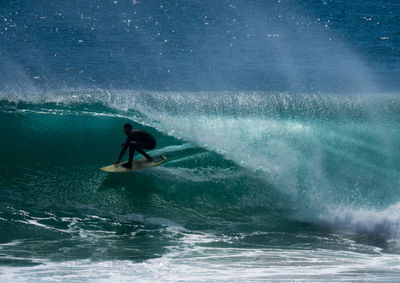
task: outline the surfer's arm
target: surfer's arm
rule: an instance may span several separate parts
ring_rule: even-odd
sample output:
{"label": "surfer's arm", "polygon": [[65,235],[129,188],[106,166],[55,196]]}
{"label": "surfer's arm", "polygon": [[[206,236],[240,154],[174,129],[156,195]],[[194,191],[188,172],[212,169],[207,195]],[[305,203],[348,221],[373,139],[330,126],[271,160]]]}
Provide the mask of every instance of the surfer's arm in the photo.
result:
{"label": "surfer's arm", "polygon": [[131,143],[133,139],[132,140],[132,136],[128,136],[125,142],[126,143],[122,143],[121,146],[123,146],[123,147],[120,154],[117,162],[119,163],[121,160],[125,152]]}
{"label": "surfer's arm", "polygon": [[130,142],[130,138],[128,137],[125,143],[122,143],[121,146],[123,146],[123,147],[120,154],[117,162],[119,163],[119,160],[120,162],[125,152],[129,146]]}
{"label": "surfer's arm", "polygon": [[128,147],[128,146],[127,142],[122,149],[118,159],[118,162],[121,160],[125,152]]}

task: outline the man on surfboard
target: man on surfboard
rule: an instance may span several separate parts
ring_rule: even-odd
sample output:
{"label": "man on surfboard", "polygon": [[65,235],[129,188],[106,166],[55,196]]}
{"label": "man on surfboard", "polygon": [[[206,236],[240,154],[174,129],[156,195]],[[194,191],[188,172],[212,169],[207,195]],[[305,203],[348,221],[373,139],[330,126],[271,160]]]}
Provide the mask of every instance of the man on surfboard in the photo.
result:
{"label": "man on surfboard", "polygon": [[133,129],[132,124],[126,123],[123,128],[124,132],[127,136],[126,142],[125,142],[120,145],[124,147],[122,149],[116,164],[115,162],[116,167],[120,162],[124,154],[129,146],[129,159],[127,163],[122,164],[123,167],[128,168],[132,168],[132,163],[134,155],[135,150],[142,154],[146,159],[148,163],[153,161],[152,157],[147,154],[142,150],[145,149],[150,150],[156,148],[156,140],[152,135],[148,133],[143,130],[137,129]]}

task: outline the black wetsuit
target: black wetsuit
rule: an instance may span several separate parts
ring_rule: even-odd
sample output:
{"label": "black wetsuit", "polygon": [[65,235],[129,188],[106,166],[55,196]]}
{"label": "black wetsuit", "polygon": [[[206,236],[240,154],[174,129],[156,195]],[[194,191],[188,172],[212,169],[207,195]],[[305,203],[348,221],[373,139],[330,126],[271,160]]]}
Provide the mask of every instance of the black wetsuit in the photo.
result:
{"label": "black wetsuit", "polygon": [[128,147],[130,148],[129,154],[129,158],[128,163],[124,166],[128,167],[132,167],[132,162],[135,150],[142,154],[142,155],[146,157],[147,160],[152,160],[152,158],[142,150],[146,149],[150,150],[155,148],[156,146],[156,142],[154,137],[148,133],[142,130],[136,129],[132,129],[128,136],[126,140],[125,145],[121,151],[120,155],[118,160],[122,160],[121,159]]}

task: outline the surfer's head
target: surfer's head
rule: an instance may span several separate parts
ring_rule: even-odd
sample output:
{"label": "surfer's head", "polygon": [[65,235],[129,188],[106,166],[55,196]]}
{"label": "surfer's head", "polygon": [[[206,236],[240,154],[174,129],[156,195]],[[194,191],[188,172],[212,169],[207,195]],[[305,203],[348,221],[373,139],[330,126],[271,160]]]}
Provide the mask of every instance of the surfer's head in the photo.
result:
{"label": "surfer's head", "polygon": [[128,135],[132,129],[132,125],[128,123],[126,123],[123,128],[125,134]]}

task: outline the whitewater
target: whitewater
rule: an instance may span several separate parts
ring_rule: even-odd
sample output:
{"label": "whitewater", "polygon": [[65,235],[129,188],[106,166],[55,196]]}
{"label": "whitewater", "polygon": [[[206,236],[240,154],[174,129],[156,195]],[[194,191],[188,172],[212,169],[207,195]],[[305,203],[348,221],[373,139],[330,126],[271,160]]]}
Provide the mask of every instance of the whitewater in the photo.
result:
{"label": "whitewater", "polygon": [[[66,3],[47,1],[32,3],[5,1],[0,7],[0,282],[68,282],[269,281],[397,281],[400,275],[400,135],[399,58],[400,38],[397,23],[400,6],[392,1],[208,1],[152,1],[140,3],[129,1],[84,1]],[[157,139],[157,148],[150,153],[167,155],[168,159],[161,166],[135,173],[118,175],[101,172],[99,168],[116,161],[124,137],[121,127],[127,122],[150,133]]]}

